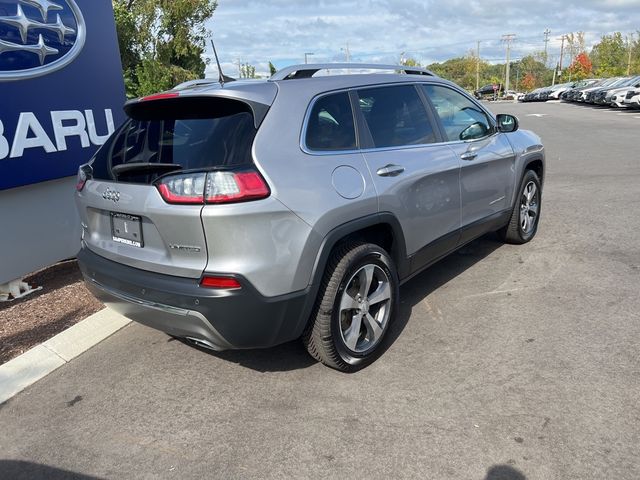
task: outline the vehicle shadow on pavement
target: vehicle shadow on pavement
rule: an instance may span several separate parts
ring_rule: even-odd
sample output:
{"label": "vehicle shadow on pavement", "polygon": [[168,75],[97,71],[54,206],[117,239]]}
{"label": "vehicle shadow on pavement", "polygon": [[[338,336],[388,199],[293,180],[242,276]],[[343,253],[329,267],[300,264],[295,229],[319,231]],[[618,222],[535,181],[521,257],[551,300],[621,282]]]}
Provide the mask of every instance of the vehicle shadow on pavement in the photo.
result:
{"label": "vehicle shadow on pavement", "polygon": [[193,348],[226,361],[232,362],[242,366],[262,373],[267,372],[277,372],[290,371],[307,368],[317,363],[307,352],[300,339],[265,349],[239,350],[230,350],[219,352],[212,351],[190,343],[181,339],[177,339]]}
{"label": "vehicle shadow on pavement", "polygon": [[[403,285],[400,289],[400,308],[395,321],[390,327],[383,345],[381,345],[379,356],[383,355],[400,336],[410,320],[413,307],[418,304],[434,291],[483,259],[504,244],[498,240],[495,234],[491,233],[477,239],[456,252],[446,257]],[[307,352],[301,341],[297,340],[270,348],[255,350],[229,350],[222,352],[214,352],[187,342],[179,340],[193,348],[227,361],[261,372],[280,372],[296,370],[311,367],[317,363]]]}
{"label": "vehicle shadow on pavement", "polygon": [[51,480],[99,480],[99,477],[90,476],[56,468],[45,465],[25,461],[9,460],[0,460],[0,477],[15,480],[27,479],[30,480],[42,479]]}
{"label": "vehicle shadow on pavement", "polygon": [[400,290],[400,307],[395,322],[391,325],[381,349],[380,355],[390,348],[401,335],[411,318],[413,308],[421,302],[432,293],[504,245],[498,238],[495,233],[489,233],[477,239],[455,252],[447,256],[418,275],[403,285]]}
{"label": "vehicle shadow on pavement", "polygon": [[488,471],[486,476],[484,480],[526,480],[526,476],[518,470],[508,465],[493,465]]}

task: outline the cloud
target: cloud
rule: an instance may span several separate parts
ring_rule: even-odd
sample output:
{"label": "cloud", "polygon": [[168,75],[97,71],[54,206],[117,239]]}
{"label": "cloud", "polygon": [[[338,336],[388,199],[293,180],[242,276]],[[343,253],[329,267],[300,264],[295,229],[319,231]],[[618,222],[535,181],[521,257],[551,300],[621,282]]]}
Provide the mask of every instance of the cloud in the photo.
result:
{"label": "cloud", "polygon": [[[219,0],[219,6],[208,26],[212,30],[225,73],[237,76],[237,60],[255,65],[258,72],[267,74],[269,60],[278,67],[303,62],[305,52],[313,53],[312,62],[345,61],[347,44],[353,61],[397,63],[401,54],[429,63],[467,54],[481,40],[481,57],[496,63],[505,57],[501,34],[516,33],[512,48],[512,59],[544,49],[544,30],[550,28],[548,51],[552,60],[559,55],[561,34],[583,30],[589,46],[597,41],[601,35],[618,31],[629,33],[636,31],[640,23],[640,0],[592,0],[559,2],[548,0],[533,2],[505,2],[501,0],[449,0],[445,2],[432,0],[306,0],[300,3],[293,0]],[[213,64],[207,69],[208,75],[218,71]]]}

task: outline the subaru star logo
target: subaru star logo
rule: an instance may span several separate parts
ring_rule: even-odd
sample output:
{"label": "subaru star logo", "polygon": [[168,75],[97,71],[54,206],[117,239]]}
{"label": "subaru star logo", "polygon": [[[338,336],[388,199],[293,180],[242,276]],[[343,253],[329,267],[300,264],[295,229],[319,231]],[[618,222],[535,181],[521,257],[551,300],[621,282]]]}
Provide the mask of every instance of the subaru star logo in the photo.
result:
{"label": "subaru star logo", "polygon": [[0,81],[16,80],[32,78],[56,71],[66,66],[76,58],[83,48],[86,34],[84,19],[80,10],[74,0],[0,0]]}

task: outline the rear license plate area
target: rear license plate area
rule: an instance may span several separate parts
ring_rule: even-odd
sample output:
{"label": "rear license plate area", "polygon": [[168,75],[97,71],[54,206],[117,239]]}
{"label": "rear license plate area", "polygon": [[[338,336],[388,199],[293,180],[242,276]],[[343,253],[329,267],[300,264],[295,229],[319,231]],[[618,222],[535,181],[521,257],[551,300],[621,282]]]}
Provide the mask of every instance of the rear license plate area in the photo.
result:
{"label": "rear license plate area", "polygon": [[110,212],[112,240],[116,242],[140,248],[144,247],[144,243],[142,233],[142,226],[141,217],[122,213]]}

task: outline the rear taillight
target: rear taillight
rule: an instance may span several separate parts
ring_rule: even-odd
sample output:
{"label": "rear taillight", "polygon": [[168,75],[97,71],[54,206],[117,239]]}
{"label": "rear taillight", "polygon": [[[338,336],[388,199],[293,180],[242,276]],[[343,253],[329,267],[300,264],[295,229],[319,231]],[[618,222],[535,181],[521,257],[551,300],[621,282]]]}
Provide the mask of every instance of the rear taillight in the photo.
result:
{"label": "rear taillight", "polygon": [[91,167],[87,164],[79,167],[77,177],[76,189],[78,192],[82,191],[86,183],[91,177]]}
{"label": "rear taillight", "polygon": [[201,281],[200,284],[201,287],[221,289],[240,289],[241,287],[240,283],[236,279],[228,277],[224,277],[204,276]]}
{"label": "rear taillight", "polygon": [[207,173],[199,172],[201,173],[170,175],[161,179],[156,185],[162,197],[167,203],[178,204],[204,204],[204,194],[207,177]]}
{"label": "rear taillight", "polygon": [[266,182],[258,172],[253,170],[245,170],[241,171],[223,171],[201,172],[171,175],[162,178],[155,184],[166,203],[179,204],[217,204],[241,202],[260,199],[268,197],[270,192]]}

